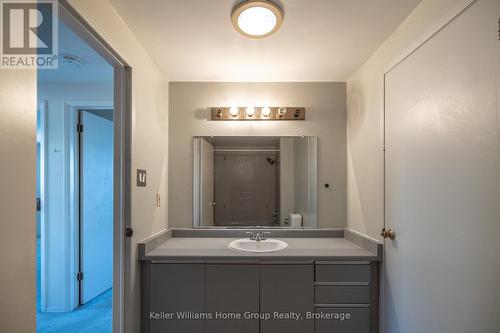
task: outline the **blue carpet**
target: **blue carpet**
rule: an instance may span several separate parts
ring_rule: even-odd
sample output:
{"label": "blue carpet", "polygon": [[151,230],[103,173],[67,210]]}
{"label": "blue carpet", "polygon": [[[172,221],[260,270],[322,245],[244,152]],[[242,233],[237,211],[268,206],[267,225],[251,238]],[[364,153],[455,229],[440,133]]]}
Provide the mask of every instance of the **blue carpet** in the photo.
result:
{"label": "blue carpet", "polygon": [[109,290],[71,312],[62,312],[58,313],[52,312],[40,312],[40,240],[37,238],[37,333],[108,333],[112,332],[112,289]]}

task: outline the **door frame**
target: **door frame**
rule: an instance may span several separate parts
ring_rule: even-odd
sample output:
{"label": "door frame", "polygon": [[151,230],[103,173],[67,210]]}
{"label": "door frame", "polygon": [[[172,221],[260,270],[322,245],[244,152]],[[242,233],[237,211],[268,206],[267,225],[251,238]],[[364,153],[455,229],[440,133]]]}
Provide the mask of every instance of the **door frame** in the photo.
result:
{"label": "door frame", "polygon": [[[386,129],[386,79],[388,74],[407,59],[419,49],[438,34],[456,19],[480,0],[462,0],[439,20],[419,38],[414,41],[409,47],[395,57],[393,61],[386,66],[382,76],[382,112],[380,122],[382,135],[383,171],[383,229],[392,227],[387,222],[387,195],[386,191],[387,185],[387,163],[386,144],[387,140]],[[384,300],[385,294],[385,289],[384,278],[386,274],[386,261],[384,260],[380,272],[379,282],[380,286],[379,309],[379,331],[384,332],[386,327],[385,318]],[[391,241],[384,238],[383,243],[384,258],[385,259],[386,241]]]}
{"label": "door frame", "polygon": [[46,171],[47,155],[47,100],[37,100],[37,117],[39,117],[40,125],[40,130],[37,134],[39,140],[40,150],[39,154],[40,164],[39,177],[36,181],[39,183],[40,197],[40,256],[40,310],[45,311],[47,310],[45,299],[46,292],[45,283],[47,278],[46,275],[45,265],[46,259],[46,236],[47,232],[45,220],[46,221],[47,212],[45,208],[46,198],[46,191],[47,175]]}
{"label": "door frame", "polygon": [[131,283],[126,279],[130,274],[130,240],[125,238],[126,228],[131,228],[131,81],[132,69],[127,63],[99,34],[85,19],[80,13],[71,6],[67,0],[58,0],[59,8],[59,18],[81,38],[86,42],[109,63],[114,67],[113,126],[114,130],[113,201],[113,220],[114,225],[113,232],[113,316],[112,328],[115,333],[124,331],[125,306],[126,298],[125,288]]}

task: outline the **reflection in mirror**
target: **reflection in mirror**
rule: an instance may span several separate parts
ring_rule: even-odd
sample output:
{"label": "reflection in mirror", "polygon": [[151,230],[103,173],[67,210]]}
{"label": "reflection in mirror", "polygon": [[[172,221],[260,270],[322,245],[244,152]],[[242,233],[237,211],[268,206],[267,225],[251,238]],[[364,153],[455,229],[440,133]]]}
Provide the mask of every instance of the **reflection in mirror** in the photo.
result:
{"label": "reflection in mirror", "polygon": [[218,137],[194,137],[194,189],[193,214],[195,227],[266,227],[317,228],[317,137],[304,137],[220,136]]}

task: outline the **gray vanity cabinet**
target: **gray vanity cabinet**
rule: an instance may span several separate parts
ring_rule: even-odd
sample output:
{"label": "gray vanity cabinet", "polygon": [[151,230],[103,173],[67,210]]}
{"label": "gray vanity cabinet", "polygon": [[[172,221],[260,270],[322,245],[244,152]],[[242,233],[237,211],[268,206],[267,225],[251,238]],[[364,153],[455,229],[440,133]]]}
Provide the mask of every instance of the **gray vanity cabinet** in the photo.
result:
{"label": "gray vanity cabinet", "polygon": [[[205,323],[204,320],[191,319],[176,319],[175,314],[180,313],[188,315],[191,313],[200,313],[204,312],[205,303],[205,265],[201,264],[152,264],[145,268],[150,270],[148,275],[149,279],[150,287],[145,291],[148,305],[149,311],[144,314],[150,318],[142,322],[150,327],[143,327],[143,332],[161,332],[192,333],[203,332]],[[174,313],[174,318],[171,319],[164,316]],[[157,317],[152,319],[151,314]]]}
{"label": "gray vanity cabinet", "polygon": [[299,320],[274,318],[274,312],[284,315],[291,312],[303,315],[307,312],[314,312],[314,264],[262,264],[260,274],[260,294],[261,313],[271,313],[271,319],[261,321],[261,333],[274,333],[278,332],[297,333],[314,333],[314,321],[310,320]]}
{"label": "gray vanity cabinet", "polygon": [[[249,333],[376,333],[378,325],[378,263],[366,261],[268,262],[252,263],[157,263],[145,260],[142,267],[142,333],[220,333],[224,332]],[[307,313],[320,314],[326,316],[349,316],[344,319],[305,318]],[[211,318],[197,318],[179,319],[175,316],[179,313],[189,316],[197,314],[211,314]],[[244,315],[240,320],[234,317],[217,317],[218,313],[222,315]],[[303,315],[300,321],[289,317],[291,313]],[[261,317],[251,319],[245,318],[244,313],[256,315]],[[175,317],[164,318],[170,314]],[[262,319],[267,314],[271,317]]]}
{"label": "gray vanity cabinet", "polygon": [[378,263],[365,261],[317,261],[315,267],[315,313],[324,315],[316,321],[316,333],[373,333],[378,332]]}
{"label": "gray vanity cabinet", "polygon": [[[240,316],[246,312],[255,314],[259,314],[259,265],[242,265],[234,264],[222,265],[206,264],[206,311],[218,317],[206,321],[206,333],[236,332],[239,333],[259,333],[259,318],[244,319],[233,319],[233,313]],[[225,318],[218,316],[218,314],[231,316]]]}

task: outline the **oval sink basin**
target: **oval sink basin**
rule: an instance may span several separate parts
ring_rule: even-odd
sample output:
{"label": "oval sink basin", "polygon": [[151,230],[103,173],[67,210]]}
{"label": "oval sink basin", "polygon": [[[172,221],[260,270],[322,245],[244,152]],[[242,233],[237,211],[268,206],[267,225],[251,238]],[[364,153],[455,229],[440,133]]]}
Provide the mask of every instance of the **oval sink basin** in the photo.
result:
{"label": "oval sink basin", "polygon": [[255,252],[260,253],[281,251],[288,248],[288,244],[283,241],[275,239],[268,239],[259,241],[247,239],[238,239],[233,241],[228,244],[228,248],[238,251],[247,252]]}

